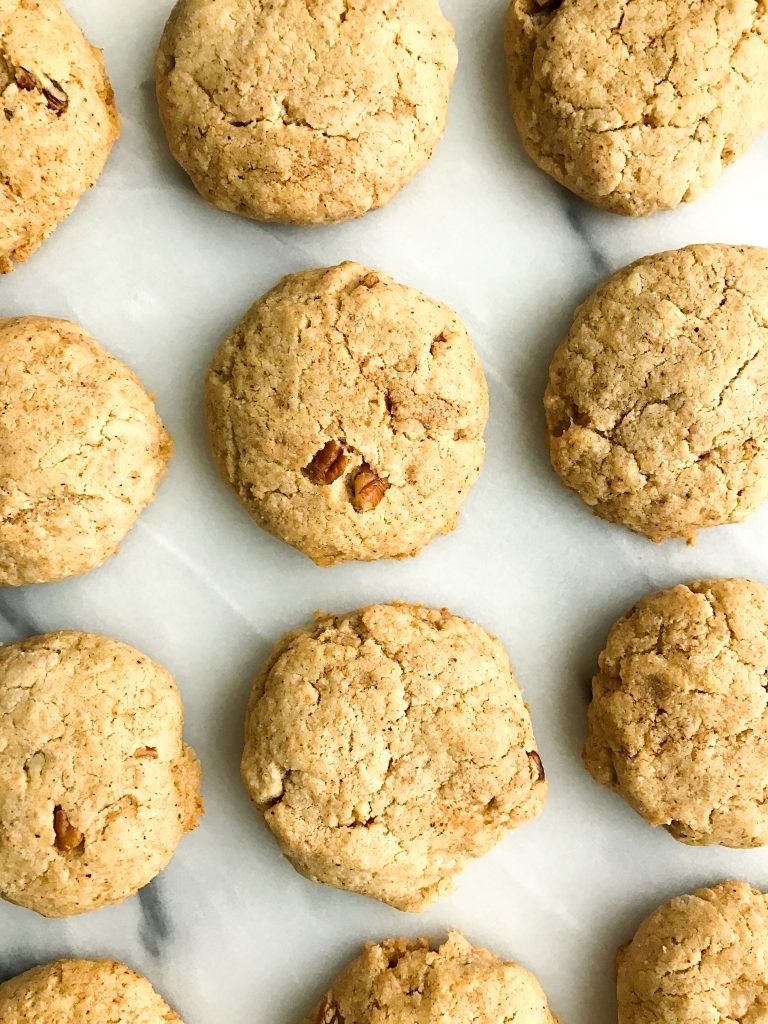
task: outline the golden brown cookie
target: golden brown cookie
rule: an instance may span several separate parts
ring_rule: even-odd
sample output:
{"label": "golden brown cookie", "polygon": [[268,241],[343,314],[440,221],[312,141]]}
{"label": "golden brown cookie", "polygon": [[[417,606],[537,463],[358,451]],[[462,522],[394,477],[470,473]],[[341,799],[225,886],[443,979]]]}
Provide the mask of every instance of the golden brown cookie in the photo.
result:
{"label": "golden brown cookie", "polygon": [[156,63],[158,102],[171,150],[203,197],[220,208],[257,219],[302,224],[319,224],[351,219],[386,204],[427,162],[444,132],[449,94],[457,60],[452,27],[442,14],[437,0],[225,0],[179,0],[165,28]]}
{"label": "golden brown cookie", "polygon": [[686,895],[679,896],[660,906],[640,927],[631,942],[619,950],[617,960],[618,1024],[763,1024],[768,1018],[768,898],[745,883],[729,881]]}
{"label": "golden brown cookie", "polygon": [[25,260],[74,209],[81,196],[99,178],[120,128],[101,52],[91,46],[58,0],[0,0],[0,274],[13,270],[13,262]]}
{"label": "golden brown cookie", "polygon": [[743,154],[768,123],[768,8],[761,0],[511,0],[506,33],[511,108],[526,151],[541,168],[572,191],[597,206],[622,214],[643,215],[693,200],[712,187],[726,167]]}
{"label": "golden brown cookie", "polygon": [[471,859],[489,852],[507,831],[537,816],[543,805],[547,788],[527,709],[503,646],[477,625],[448,612],[401,604],[367,607],[341,616],[321,616],[312,624],[286,635],[276,646],[254,685],[247,714],[242,772],[245,786],[294,868],[312,880],[369,895],[403,910],[419,911],[455,888],[454,878]]}
{"label": "golden brown cookie", "polygon": [[538,981],[531,973],[512,961],[504,961],[485,949],[474,947],[460,934],[454,932],[436,949],[429,939],[396,939],[366,944],[362,953],[341,972],[324,998],[306,1019],[304,1024],[337,1024],[344,1021],[356,1024],[467,1024],[557,1024],[558,1019],[549,1010],[545,994]]}
{"label": "golden brown cookie", "polygon": [[551,364],[545,401],[551,462],[565,485],[575,491],[598,516],[659,541],[677,536],[693,541],[699,528],[744,521],[768,495],[768,249],[722,245],[696,245],[647,257],[607,278],[576,312],[573,325]]}
{"label": "golden brown cookie", "polygon": [[31,316],[0,320],[0,584],[16,585],[59,580],[91,570],[112,555],[145,506],[151,502],[171,456],[172,442],[159,419],[152,399],[129,368],[106,351],[78,325],[66,321]]}
{"label": "golden brown cookie", "polygon": [[199,795],[200,769],[193,751],[182,742],[183,709],[175,682],[166,671],[132,647],[94,634],[60,631],[0,647],[0,896],[49,917],[65,917],[121,901],[149,882],[166,866],[183,834],[195,828],[202,806]]}
{"label": "golden brown cookie", "polygon": [[215,461],[257,523],[323,565],[414,555],[437,535],[456,529],[461,504],[480,473],[485,451],[483,432],[488,416],[487,383],[465,327],[450,308],[377,272],[348,261],[334,268],[307,271],[287,277],[252,308],[215,356],[207,380],[207,417]]}
{"label": "golden brown cookie", "polygon": [[594,680],[585,763],[596,780],[623,795],[634,809],[653,825],[663,825],[675,838],[692,845],[721,844],[735,848],[768,845],[768,691],[768,587],[746,579],[722,579],[673,587],[640,600],[613,628],[600,658],[600,671]]}

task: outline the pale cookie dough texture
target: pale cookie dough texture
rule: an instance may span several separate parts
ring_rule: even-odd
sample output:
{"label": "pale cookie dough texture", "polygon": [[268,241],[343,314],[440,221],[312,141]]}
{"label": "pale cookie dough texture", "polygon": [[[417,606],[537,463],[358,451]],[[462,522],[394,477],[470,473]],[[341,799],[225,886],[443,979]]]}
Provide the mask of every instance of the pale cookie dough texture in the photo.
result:
{"label": "pale cookie dough texture", "polygon": [[119,122],[100,50],[91,46],[58,0],[0,0],[0,274],[12,271],[14,262],[25,260],[75,208],[83,192],[96,183],[119,132]]}
{"label": "pale cookie dough texture", "polygon": [[18,585],[59,580],[91,570],[112,555],[145,506],[151,502],[172,453],[172,443],[157,414],[153,401],[130,369],[106,351],[78,325],[67,321],[30,316],[0,320],[0,585]]}
{"label": "pale cookie dough texture", "polygon": [[618,1024],[763,1024],[768,1018],[768,898],[745,883],[726,881],[691,894],[679,896],[662,905],[641,925],[631,942],[619,950],[617,961]]}
{"label": "pale cookie dough texture", "polygon": [[745,579],[720,579],[682,585],[645,597],[614,626],[599,660],[600,670],[594,680],[585,757],[587,768],[598,782],[617,791],[651,824],[664,826],[675,838],[691,845],[719,844],[740,848],[768,845],[768,587]]}
{"label": "pale cookie dough texture", "polygon": [[768,249],[719,245],[698,245],[647,257],[609,277],[576,312],[570,333],[553,358],[545,400],[551,461],[564,484],[576,492],[598,516],[659,541],[677,537],[693,541],[699,528],[744,521],[768,495]]}
{"label": "pale cookie dough texture", "polygon": [[525,149],[534,161],[557,181],[596,206],[622,214],[640,216],[696,199],[713,186],[725,168],[744,153],[768,123],[768,6],[760,0],[511,0],[506,33],[511,108]]}
{"label": "pale cookie dough texture", "polygon": [[34,968],[0,985],[0,1020],[5,1024],[80,1024],[84,1021],[102,1024],[183,1024],[178,1016],[153,989],[147,979],[120,963],[106,960],[61,960]]}
{"label": "pale cookie dough texture", "polygon": [[199,795],[200,769],[193,751],[182,742],[183,708],[172,676],[141,653],[124,644],[94,634],[65,632],[37,636],[0,648],[0,896],[49,917],[65,917],[116,903],[143,887],[166,866],[182,836],[195,827],[202,808]]}
{"label": "pale cookie dough texture", "polygon": [[223,209],[261,220],[308,225],[348,220],[386,204],[429,160],[445,129],[449,93],[457,61],[452,28],[435,0],[205,0],[179,0],[165,28],[156,62],[158,104],[171,150],[205,200]]}
{"label": "pale cookie dough texture", "polygon": [[207,380],[207,418],[216,463],[257,523],[322,565],[414,555],[433,538],[456,528],[461,504],[479,474],[485,454],[483,432],[488,416],[488,393],[483,371],[465,327],[450,308],[379,273],[349,262],[333,268],[307,271],[288,277],[254,306],[214,358]]}
{"label": "pale cookie dough texture", "polygon": [[255,683],[247,712],[242,773],[246,788],[293,867],[312,880],[371,896],[402,910],[419,911],[455,888],[454,878],[471,859],[488,853],[507,832],[538,815],[544,803],[546,784],[528,712],[508,658],[501,644],[477,625],[447,612],[399,604],[368,607],[342,616],[320,616],[313,624],[286,635],[272,652]]}
{"label": "pale cookie dough texture", "polygon": [[362,953],[339,974],[328,993],[303,1024],[414,1024],[500,1024],[507,1021],[516,1024],[557,1024],[558,1019],[549,1011],[545,995],[537,979],[527,970],[484,949],[474,947],[460,934],[452,932],[442,945],[435,949],[429,939],[395,939],[366,945]]}

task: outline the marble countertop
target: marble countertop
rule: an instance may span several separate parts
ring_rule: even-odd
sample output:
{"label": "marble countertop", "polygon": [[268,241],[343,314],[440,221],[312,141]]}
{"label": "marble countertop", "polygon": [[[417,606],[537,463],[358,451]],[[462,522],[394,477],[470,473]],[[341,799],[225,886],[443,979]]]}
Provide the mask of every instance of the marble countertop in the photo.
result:
{"label": "marble countertop", "polygon": [[[169,668],[178,680],[186,705],[186,736],[202,758],[207,815],[157,880],[120,906],[64,921],[48,921],[8,904],[0,904],[0,977],[61,955],[112,956],[144,972],[189,1024],[297,1024],[340,966],[369,938],[464,931],[470,939],[526,964],[540,977],[555,1011],[569,1024],[613,1020],[613,955],[643,917],[664,898],[731,875],[768,889],[768,852],[686,848],[644,822],[585,773],[580,760],[590,676],[610,625],[638,596],[660,587],[709,575],[750,575],[768,582],[768,505],[744,525],[705,531],[694,549],[674,541],[659,547],[596,519],[555,479],[545,451],[541,397],[549,358],[568,326],[573,308],[605,274],[641,255],[698,241],[768,244],[768,134],[700,202],[637,222],[594,211],[555,185],[524,157],[507,112],[501,33],[506,0],[442,0],[455,25],[461,57],[446,136],[429,167],[384,210],[343,226],[301,230],[252,223],[205,206],[170,157],[157,119],[152,78],[152,55],[173,0],[67,0],[71,12],[105,53],[123,121],[123,133],[101,181],[35,257],[0,282],[3,315],[37,313],[78,320],[152,389],[178,449],[166,481],[115,559],[82,579],[0,593],[0,641],[63,627],[98,631],[132,643]],[[504,641],[524,687],[551,787],[545,812],[464,873],[456,893],[420,915],[403,914],[365,898],[313,885],[291,870],[249,805],[238,776],[244,706],[250,682],[273,640],[319,608],[334,611],[394,598],[445,606],[476,620]],[[287,272],[355,258],[451,304],[467,322],[485,367],[493,400],[485,470],[465,506],[458,532],[435,542],[416,560],[321,569],[255,527],[213,470],[201,414],[204,371],[218,343],[251,302]]]}

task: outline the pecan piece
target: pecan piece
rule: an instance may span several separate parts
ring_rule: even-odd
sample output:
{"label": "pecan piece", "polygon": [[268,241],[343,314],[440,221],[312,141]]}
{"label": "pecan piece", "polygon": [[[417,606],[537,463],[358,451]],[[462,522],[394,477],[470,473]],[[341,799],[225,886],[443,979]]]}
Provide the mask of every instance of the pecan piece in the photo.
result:
{"label": "pecan piece", "polygon": [[29,71],[22,67],[16,68],[15,77],[16,83],[21,90],[27,91],[31,91],[38,87],[39,84],[35,76]]}
{"label": "pecan piece", "polygon": [[327,485],[332,483],[344,473],[348,462],[348,458],[343,446],[334,440],[327,442],[321,450],[317,452],[305,470],[306,474],[312,482],[318,485]]}
{"label": "pecan piece", "polygon": [[13,119],[14,115],[14,110],[9,108],[4,108],[4,112],[5,118],[9,121]]}
{"label": "pecan piece", "polygon": [[362,282],[365,287],[372,288],[380,283],[380,278],[376,273],[371,272],[364,277]]}
{"label": "pecan piece", "polygon": [[139,759],[158,759],[158,750],[154,747],[144,747],[136,750],[134,756]]}
{"label": "pecan piece", "polygon": [[68,98],[67,94],[56,80],[50,78],[46,86],[42,90],[43,95],[46,99],[48,108],[58,116],[65,112],[68,106]]}
{"label": "pecan piece", "polygon": [[543,764],[540,756],[537,751],[529,751],[527,755],[532,764],[536,774],[535,774],[534,782],[542,781],[546,778]]}
{"label": "pecan piece", "polygon": [[373,510],[378,506],[387,490],[389,485],[375,474],[367,464],[365,462],[353,480],[353,503],[358,512],[363,512]]}
{"label": "pecan piece", "polygon": [[84,836],[76,829],[71,824],[66,813],[59,804],[54,809],[53,819],[55,838],[55,845],[60,851],[67,852],[74,850],[83,842]]}

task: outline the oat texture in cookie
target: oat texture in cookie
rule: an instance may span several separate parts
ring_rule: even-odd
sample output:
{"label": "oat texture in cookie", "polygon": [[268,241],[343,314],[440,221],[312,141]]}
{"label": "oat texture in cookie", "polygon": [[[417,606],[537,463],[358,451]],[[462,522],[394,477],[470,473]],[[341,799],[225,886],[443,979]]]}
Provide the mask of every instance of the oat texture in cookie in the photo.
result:
{"label": "oat texture in cookie", "polygon": [[345,1021],[361,1024],[435,1024],[499,1024],[507,1021],[516,1024],[557,1024],[557,1019],[549,1010],[546,997],[538,981],[531,973],[512,961],[504,961],[485,949],[474,947],[459,933],[451,933],[443,944],[436,947],[429,939],[394,939],[366,945],[362,953],[341,972],[324,998],[303,1024],[334,1024]]}
{"label": "oat texture in cookie", "polygon": [[157,99],[171,150],[204,199],[223,209],[257,219],[310,225],[348,220],[387,203],[429,160],[445,129],[448,98],[457,60],[452,28],[435,0],[221,0],[179,0],[168,22],[156,58]]}
{"label": "oat texture in cookie", "polygon": [[676,537],[692,541],[700,528],[744,521],[768,495],[768,249],[719,245],[697,245],[647,257],[613,275],[577,310],[571,330],[552,360],[545,400],[551,462],[565,485],[578,493],[597,515],[658,541]]}
{"label": "oat texture in cookie", "polygon": [[134,374],[75,323],[41,317],[0,318],[0,586],[57,581],[96,568],[112,555],[139,515],[152,500],[171,455],[172,443],[158,416],[153,401]]}
{"label": "oat texture in cookie", "polygon": [[182,742],[183,707],[175,683],[165,670],[131,647],[95,634],[64,632],[34,637],[0,648],[0,896],[49,917],[65,917],[121,901],[146,884],[166,866],[183,834],[195,828],[202,809],[199,795],[200,769],[193,751]]}
{"label": "oat texture in cookie", "polygon": [[631,941],[618,952],[617,966],[618,1024],[764,1024],[768,1016],[768,898],[745,883],[727,881],[688,895],[679,896],[660,906],[640,927]]}
{"label": "oat texture in cookie", "polygon": [[26,259],[74,209],[81,196],[99,178],[120,127],[101,53],[88,43],[59,0],[0,0],[0,273],[12,271],[14,262]]}
{"label": "oat texture in cookie", "polygon": [[720,844],[733,847],[768,846],[768,587],[746,579],[720,579],[673,587],[640,600],[613,628],[600,658],[600,669],[594,680],[585,763],[597,781],[617,791],[651,824],[665,826],[675,838],[692,845]]}
{"label": "oat texture in cookie", "polygon": [[488,414],[487,385],[466,328],[450,308],[377,272],[349,262],[333,268],[307,271],[286,278],[253,307],[218,351],[207,378],[207,417],[215,461],[257,523],[306,554],[320,565],[414,555],[435,536],[455,529],[463,500],[479,475],[485,452],[483,433]]}
{"label": "oat texture in cookie", "polygon": [[503,646],[477,625],[447,612],[397,604],[371,607],[340,616],[321,616],[311,625],[286,635],[276,646],[255,683],[248,708],[242,774],[248,792],[294,867],[312,880],[372,896],[403,910],[418,911],[455,888],[455,877],[470,859],[485,855],[510,830],[536,816],[544,804],[546,784],[527,709]]}
{"label": "oat texture in cookie", "polygon": [[645,215],[693,200],[712,187],[726,167],[743,154],[768,123],[768,6],[761,0],[511,0],[506,33],[511,108],[525,149],[542,169],[579,196],[600,207],[625,215]]}

